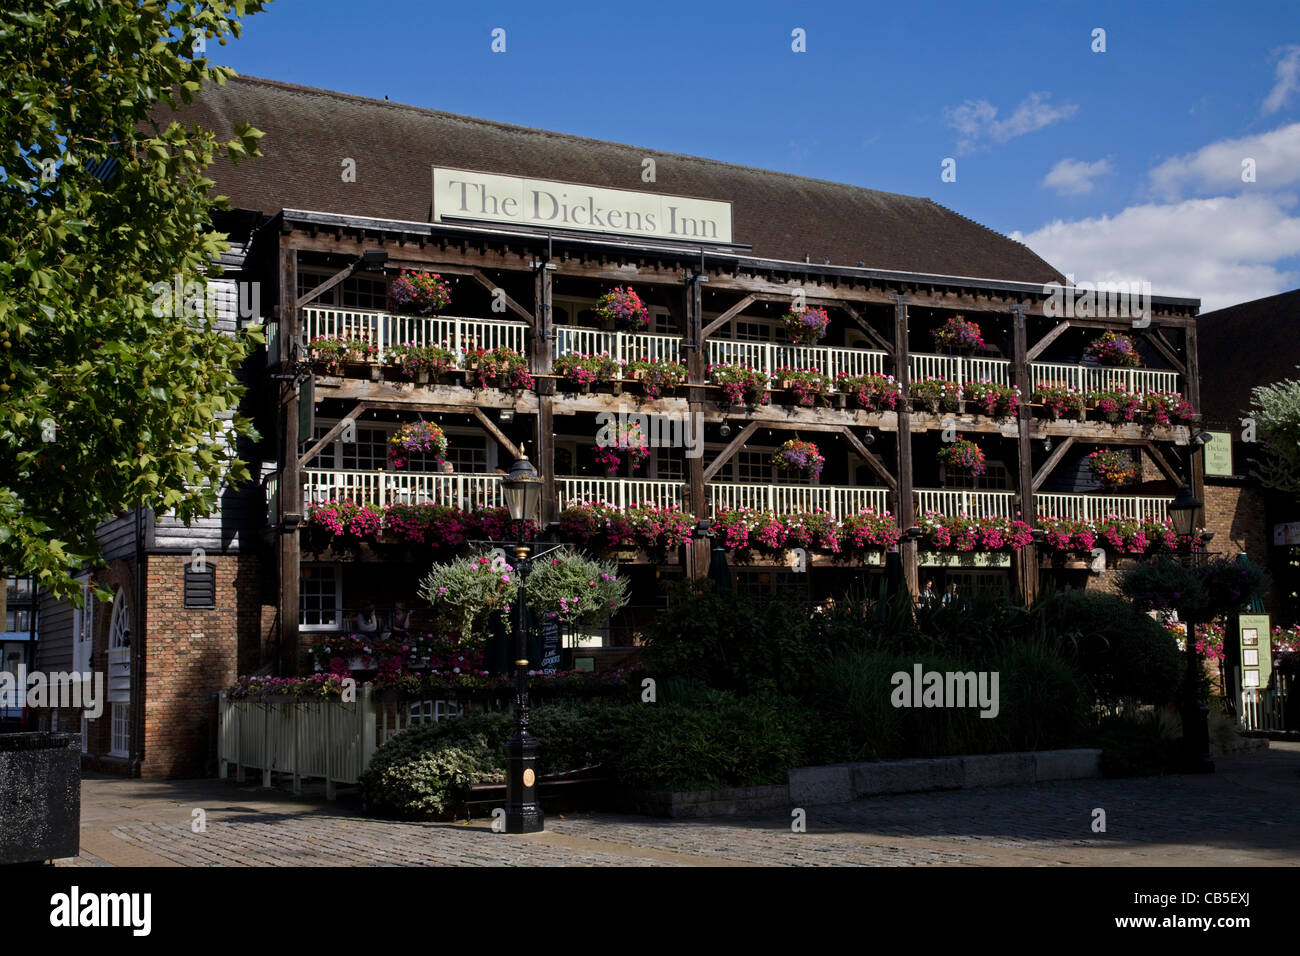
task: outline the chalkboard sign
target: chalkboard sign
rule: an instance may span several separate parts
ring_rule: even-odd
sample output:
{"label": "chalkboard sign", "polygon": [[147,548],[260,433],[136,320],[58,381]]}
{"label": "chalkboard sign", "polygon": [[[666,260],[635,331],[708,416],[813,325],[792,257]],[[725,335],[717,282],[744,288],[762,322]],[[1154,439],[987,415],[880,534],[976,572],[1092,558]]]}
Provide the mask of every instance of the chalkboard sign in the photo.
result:
{"label": "chalkboard sign", "polygon": [[559,624],[554,621],[548,621],[540,627],[541,649],[541,654],[539,670],[545,673],[554,673],[560,669],[562,658],[562,645]]}

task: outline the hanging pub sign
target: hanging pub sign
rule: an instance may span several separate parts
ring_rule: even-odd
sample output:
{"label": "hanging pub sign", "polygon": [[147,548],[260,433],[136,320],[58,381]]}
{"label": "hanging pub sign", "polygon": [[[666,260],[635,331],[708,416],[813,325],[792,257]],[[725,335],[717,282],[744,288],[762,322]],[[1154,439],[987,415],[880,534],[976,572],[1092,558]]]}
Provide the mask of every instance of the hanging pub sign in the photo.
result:
{"label": "hanging pub sign", "polygon": [[1204,450],[1204,475],[1212,477],[1228,477],[1233,475],[1232,433],[1228,432],[1211,431],[1212,440],[1203,446]]}
{"label": "hanging pub sign", "polygon": [[727,244],[732,243],[732,211],[730,202],[683,197],[435,167],[433,171],[433,222],[449,222],[471,220],[523,226],[623,235],[644,238]]}

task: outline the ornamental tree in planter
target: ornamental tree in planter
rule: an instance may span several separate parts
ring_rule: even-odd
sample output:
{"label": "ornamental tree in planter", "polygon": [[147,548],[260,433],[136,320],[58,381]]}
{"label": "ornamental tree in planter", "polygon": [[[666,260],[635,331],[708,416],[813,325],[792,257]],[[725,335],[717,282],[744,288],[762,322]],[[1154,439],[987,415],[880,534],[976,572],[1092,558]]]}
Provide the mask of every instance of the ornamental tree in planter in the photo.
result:
{"label": "ornamental tree in planter", "polygon": [[668,360],[653,360],[646,358],[640,358],[629,363],[627,369],[630,377],[640,381],[646,397],[653,399],[670,392],[687,381],[688,371],[684,363]]}
{"label": "ornamental tree in planter", "polygon": [[986,460],[982,449],[972,441],[960,438],[940,449],[937,455],[937,460],[949,470],[975,476],[983,475],[986,470]]}
{"label": "ornamental tree in planter", "polygon": [[1084,358],[1094,360],[1104,365],[1114,367],[1136,367],[1139,363],[1139,354],[1135,340],[1129,335],[1112,331],[1106,331],[1087,346],[1084,353]]}
{"label": "ornamental tree in planter", "polygon": [[825,336],[830,320],[829,316],[825,309],[817,308],[805,308],[798,310],[793,310],[782,315],[781,322],[793,341],[803,344],[811,344],[820,340]]}
{"label": "ornamental tree in planter", "polygon": [[1037,388],[1032,394],[1031,403],[1041,406],[1044,413],[1053,420],[1072,417],[1083,418],[1085,406],[1085,394],[1076,388],[1059,386]]}
{"label": "ornamental tree in planter", "polygon": [[438,274],[411,270],[404,270],[391,282],[388,293],[389,310],[402,314],[422,316],[433,316],[449,304],[451,295],[451,284]]}
{"label": "ornamental tree in planter", "polygon": [[434,423],[420,420],[402,425],[389,440],[389,461],[395,469],[402,469],[414,454],[432,454],[437,462],[441,463],[445,458],[448,447],[448,441],[441,427]]}
{"label": "ornamental tree in planter", "polygon": [[777,368],[773,374],[774,382],[780,383],[783,388],[792,392],[798,405],[804,407],[827,404],[827,397],[833,386],[831,378],[814,369]]}
{"label": "ornamental tree in planter", "polygon": [[602,427],[597,437],[597,446],[594,457],[596,462],[604,466],[609,476],[614,476],[621,467],[625,456],[631,461],[633,470],[638,470],[649,456],[650,452],[639,421],[633,421],[622,424],[611,420]]}
{"label": "ornamental tree in planter", "polygon": [[958,383],[944,379],[928,378],[909,383],[909,392],[912,399],[921,407],[927,409],[932,413],[943,411],[957,411],[961,406],[963,391]]}
{"label": "ornamental tree in planter", "polygon": [[772,465],[780,471],[795,472],[814,477],[820,474],[826,462],[815,443],[792,439],[783,443],[777,450],[772,459]]}
{"label": "ornamental tree in planter", "polygon": [[596,306],[596,312],[598,317],[620,329],[631,331],[644,331],[649,325],[650,314],[648,309],[631,286],[615,288],[598,299]]}
{"label": "ornamental tree in planter", "polygon": [[586,355],[579,353],[569,353],[555,359],[553,365],[554,372],[587,392],[593,383],[613,381],[621,378],[623,373],[623,363],[605,352],[598,355]]}
{"label": "ornamental tree in planter", "polygon": [[943,351],[970,352],[987,348],[978,324],[959,315],[949,318],[944,324],[931,332],[937,348]]}
{"label": "ornamental tree in planter", "polygon": [[1016,387],[983,381],[967,382],[964,388],[964,397],[967,402],[974,402],[978,413],[990,417],[1014,417],[1018,412],[1020,395]]}
{"label": "ornamental tree in planter", "polygon": [[836,380],[837,391],[851,396],[855,404],[860,408],[870,411],[895,410],[902,397],[902,388],[891,375],[871,374],[860,376],[852,376],[842,372]]}
{"label": "ornamental tree in planter", "polygon": [[1101,449],[1088,454],[1088,463],[1092,472],[1107,489],[1116,489],[1135,482],[1138,476],[1138,465],[1130,453]]}
{"label": "ornamental tree in planter", "polygon": [[770,398],[767,389],[769,378],[767,374],[744,366],[725,364],[709,366],[710,382],[721,387],[725,402],[730,404],[767,405]]}

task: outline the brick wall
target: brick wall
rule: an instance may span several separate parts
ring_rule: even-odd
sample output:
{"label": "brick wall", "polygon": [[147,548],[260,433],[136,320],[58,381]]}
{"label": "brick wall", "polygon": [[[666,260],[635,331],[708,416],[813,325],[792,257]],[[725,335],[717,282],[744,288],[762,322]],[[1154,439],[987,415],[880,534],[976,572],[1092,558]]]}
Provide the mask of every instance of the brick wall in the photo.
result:
{"label": "brick wall", "polygon": [[219,555],[207,557],[216,572],[216,608],[185,608],[183,594],[184,568],[190,560],[189,555],[152,555],[147,558],[148,632],[146,651],[144,754],[141,775],[152,777],[200,776],[214,772],[216,761],[216,695],[239,675],[239,665],[252,660],[262,641],[262,612],[258,576],[261,562],[253,555]]}
{"label": "brick wall", "polygon": [[1209,550],[1231,557],[1243,551],[1257,564],[1264,564],[1268,558],[1269,533],[1265,516],[1264,497],[1257,488],[1243,486],[1210,484],[1204,485],[1205,520],[1206,528],[1216,534]]}

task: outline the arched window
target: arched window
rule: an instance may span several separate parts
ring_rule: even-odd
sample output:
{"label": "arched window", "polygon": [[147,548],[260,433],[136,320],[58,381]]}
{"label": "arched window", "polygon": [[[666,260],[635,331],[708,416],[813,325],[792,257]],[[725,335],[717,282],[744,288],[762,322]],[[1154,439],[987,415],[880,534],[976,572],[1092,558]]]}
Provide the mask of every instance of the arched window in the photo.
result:
{"label": "arched window", "polygon": [[112,607],[109,650],[124,648],[128,648],[130,644],[130,620],[129,605],[126,588],[119,588],[115,596]]}

